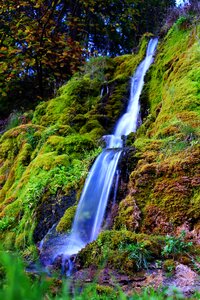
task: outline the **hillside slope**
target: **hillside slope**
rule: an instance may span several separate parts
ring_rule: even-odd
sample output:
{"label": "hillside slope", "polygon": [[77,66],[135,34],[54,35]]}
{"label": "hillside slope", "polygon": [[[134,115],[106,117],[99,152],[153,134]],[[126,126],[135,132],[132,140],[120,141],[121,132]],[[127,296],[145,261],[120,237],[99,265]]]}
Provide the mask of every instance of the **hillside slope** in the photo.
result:
{"label": "hillside slope", "polygon": [[[145,54],[148,38],[148,34],[141,42],[137,55],[127,55],[113,59],[101,57],[92,60],[86,64],[81,73],[77,74],[64,86],[59,90],[56,98],[40,104],[33,113],[29,113],[21,117],[22,124],[8,130],[1,136],[0,145],[0,200],[1,218],[0,222],[1,238],[5,249],[18,249],[27,257],[32,256],[36,243],[40,241],[48,231],[63,215],[66,209],[70,208],[65,217],[57,227],[59,231],[69,229],[75,210],[73,206],[78,201],[81,190],[88,171],[94,159],[101,150],[101,143],[100,139],[103,134],[111,132],[116,121],[126,106],[129,95],[129,80],[132,73]],[[70,224],[65,224],[67,219]]]}

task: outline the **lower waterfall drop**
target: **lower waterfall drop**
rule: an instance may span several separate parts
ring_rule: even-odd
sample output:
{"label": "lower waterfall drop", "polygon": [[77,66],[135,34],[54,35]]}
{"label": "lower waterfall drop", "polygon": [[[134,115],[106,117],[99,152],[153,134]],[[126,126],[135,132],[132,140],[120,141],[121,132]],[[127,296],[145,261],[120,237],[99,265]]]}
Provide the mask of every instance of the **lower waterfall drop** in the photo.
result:
{"label": "lower waterfall drop", "polygon": [[138,124],[140,107],[139,100],[144,83],[144,77],[151,64],[153,61],[153,57],[158,42],[158,38],[154,38],[149,41],[146,53],[146,57],[139,65],[131,80],[131,88],[130,97],[127,109],[117,123],[113,134],[104,137],[107,145],[100,155],[98,156],[93,165],[86,180],[73,222],[71,233],[67,237],[65,236],[63,245],[53,249],[51,259],[53,263],[59,256],[62,261],[62,270],[68,277],[73,269],[73,259],[76,254],[89,243],[96,239],[101,229],[114,178],[123,147],[123,137],[128,135],[130,133],[136,131]]}

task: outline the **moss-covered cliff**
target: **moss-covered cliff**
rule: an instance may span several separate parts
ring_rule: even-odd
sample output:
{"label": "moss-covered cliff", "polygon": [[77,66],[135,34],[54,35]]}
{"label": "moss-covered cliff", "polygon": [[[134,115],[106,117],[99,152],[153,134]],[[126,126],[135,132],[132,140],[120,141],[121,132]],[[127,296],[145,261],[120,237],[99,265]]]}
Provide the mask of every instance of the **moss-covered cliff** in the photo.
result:
{"label": "moss-covered cliff", "polygon": [[27,257],[33,253],[37,242],[41,240],[54,223],[58,222],[63,215],[65,210],[69,208],[57,227],[58,231],[68,228],[74,213],[73,207],[79,198],[80,192],[89,169],[94,159],[101,150],[101,144],[100,139],[103,134],[111,132],[116,121],[125,108],[129,95],[129,79],[134,70],[144,56],[148,38],[148,34],[141,42],[139,53],[132,55],[127,55],[113,59],[101,57],[93,59],[85,65],[81,73],[77,74],[64,86],[59,90],[56,98],[40,104],[33,113],[30,120],[26,117],[21,118],[23,124],[8,130],[1,136],[0,147],[0,209],[1,218],[0,222],[1,240],[6,249],[19,249]]}
{"label": "moss-covered cliff", "polygon": [[[189,27],[183,30],[177,22],[170,30],[164,40],[160,42],[156,59],[147,77],[147,82],[141,99],[149,104],[149,114],[137,133],[134,145],[136,148],[136,155],[139,161],[130,176],[129,185],[129,195],[120,205],[119,215],[122,214],[127,201],[131,204],[130,197],[141,212],[140,217],[138,230],[147,233],[171,233],[176,232],[178,226],[185,225],[194,236],[199,237],[199,222],[200,200],[199,196],[200,174],[199,164],[200,160],[200,147],[199,143],[200,131],[200,112],[199,108],[200,98],[200,48],[199,44],[200,32],[200,26]],[[125,221],[128,229],[130,223]],[[133,230],[131,223],[129,228]]]}

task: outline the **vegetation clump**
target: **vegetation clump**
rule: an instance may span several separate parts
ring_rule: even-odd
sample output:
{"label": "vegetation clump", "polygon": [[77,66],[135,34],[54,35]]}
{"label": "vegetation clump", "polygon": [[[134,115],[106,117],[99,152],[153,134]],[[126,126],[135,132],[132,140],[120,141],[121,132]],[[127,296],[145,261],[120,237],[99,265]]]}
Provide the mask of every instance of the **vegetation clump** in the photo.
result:
{"label": "vegetation clump", "polygon": [[148,268],[148,263],[157,258],[161,256],[162,246],[164,243],[164,238],[161,236],[150,236],[143,234],[137,234],[127,230],[123,229],[119,230],[105,231],[100,234],[96,241],[89,244],[83,249],[79,252],[78,256],[78,260],[82,267],[87,267],[91,265],[96,267],[100,265],[112,268],[117,270],[122,273],[128,274],[132,274],[135,272],[144,268]]}

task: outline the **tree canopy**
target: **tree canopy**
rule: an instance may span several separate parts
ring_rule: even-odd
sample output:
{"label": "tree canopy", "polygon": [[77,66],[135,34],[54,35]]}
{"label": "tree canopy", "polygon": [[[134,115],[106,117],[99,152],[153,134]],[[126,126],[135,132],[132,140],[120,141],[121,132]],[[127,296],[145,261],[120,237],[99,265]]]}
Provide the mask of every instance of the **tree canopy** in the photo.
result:
{"label": "tree canopy", "polygon": [[168,8],[176,4],[174,0],[146,0],[141,1],[137,0],[106,0],[104,1],[96,0],[0,0],[0,14],[1,18],[0,23],[0,113],[5,116],[9,113],[11,109],[33,105],[42,99],[46,99],[51,96],[57,88],[67,80],[83,63],[89,57],[95,55],[108,55],[112,56],[130,52],[136,46],[141,35],[147,31],[156,33]]}

